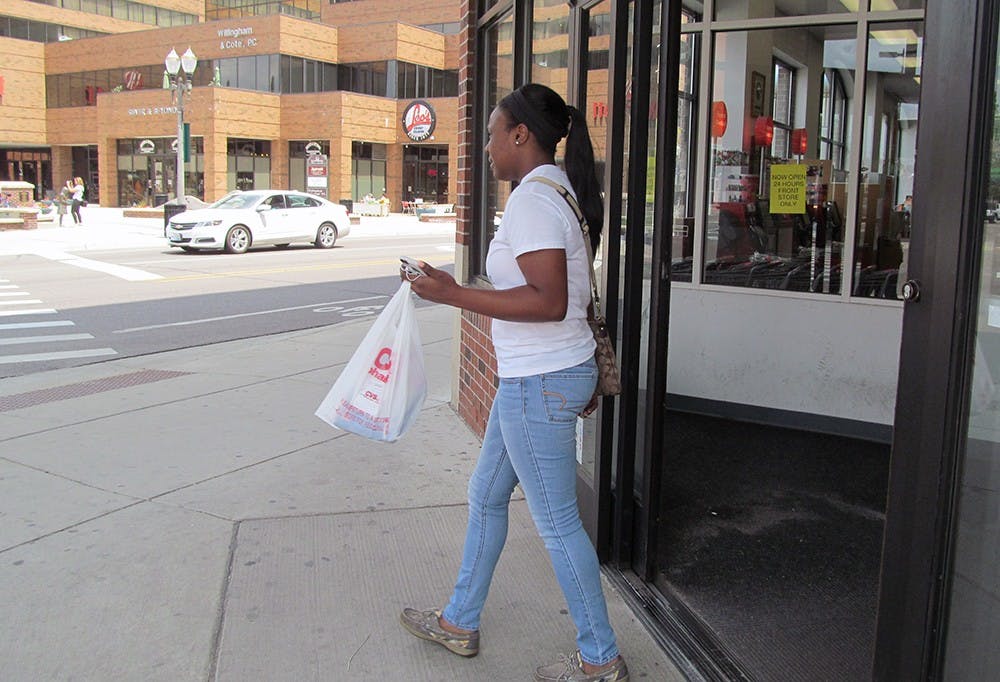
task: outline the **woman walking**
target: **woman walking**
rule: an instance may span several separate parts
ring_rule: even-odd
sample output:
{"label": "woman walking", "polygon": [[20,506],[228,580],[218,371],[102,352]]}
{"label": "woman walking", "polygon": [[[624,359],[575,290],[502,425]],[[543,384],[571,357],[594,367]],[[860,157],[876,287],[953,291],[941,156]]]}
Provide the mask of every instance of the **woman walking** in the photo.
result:
{"label": "woman walking", "polygon": [[[566,187],[576,198],[589,224],[594,248],[603,222],[603,209],[585,117],[550,88],[528,83],[504,98],[490,115],[486,149],[495,178],[519,183],[507,201],[499,228],[489,248],[486,265],[494,290],[461,286],[448,274],[420,263],[426,275],[412,281],[412,290],[422,298],[490,316],[500,381],[478,460],[469,485],[469,516],[461,566],[452,596],[443,611],[404,609],[400,619],[408,631],[465,657],[478,654],[480,614],[507,534],[509,498],[519,481],[536,526],[542,536],[577,631],[577,652],[536,670],[535,681],[622,682],[630,679],[608,618],[596,553],[581,523],[576,498],[575,422],[596,406],[595,344],[586,317],[591,299],[588,256],[580,226],[569,203],[541,178]],[[556,145],[565,137],[565,172],[554,164]]]}

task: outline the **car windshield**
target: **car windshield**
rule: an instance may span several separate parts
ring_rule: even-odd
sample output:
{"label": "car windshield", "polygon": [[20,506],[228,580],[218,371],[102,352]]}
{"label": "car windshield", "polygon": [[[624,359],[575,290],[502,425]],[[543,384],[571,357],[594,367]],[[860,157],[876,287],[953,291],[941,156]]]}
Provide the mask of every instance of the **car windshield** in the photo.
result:
{"label": "car windshield", "polygon": [[225,196],[211,206],[212,208],[229,209],[243,209],[250,208],[261,199],[262,195],[258,193],[244,193],[233,193]]}

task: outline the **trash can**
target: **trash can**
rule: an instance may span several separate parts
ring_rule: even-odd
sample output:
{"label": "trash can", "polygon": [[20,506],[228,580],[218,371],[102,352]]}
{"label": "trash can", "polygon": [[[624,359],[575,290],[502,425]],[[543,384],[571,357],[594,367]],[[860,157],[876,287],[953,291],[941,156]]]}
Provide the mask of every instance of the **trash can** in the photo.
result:
{"label": "trash can", "polygon": [[182,203],[177,203],[177,199],[163,204],[164,228],[164,236],[166,236],[166,230],[170,220],[170,218],[187,210],[186,204]]}
{"label": "trash can", "polygon": [[169,195],[164,193],[157,193],[153,195],[153,206],[157,207],[166,203],[169,199]]}
{"label": "trash can", "polygon": [[342,205],[346,207],[348,213],[353,213],[353,203],[354,203],[352,199],[342,199],[338,202]]}

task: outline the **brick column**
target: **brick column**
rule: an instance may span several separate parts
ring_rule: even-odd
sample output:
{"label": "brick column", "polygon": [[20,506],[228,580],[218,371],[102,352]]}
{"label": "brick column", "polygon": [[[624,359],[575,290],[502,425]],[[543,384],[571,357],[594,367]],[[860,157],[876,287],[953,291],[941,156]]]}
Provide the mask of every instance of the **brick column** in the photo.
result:
{"label": "brick column", "polygon": [[72,146],[51,146],[52,162],[52,178],[53,188],[57,193],[65,185],[66,181],[71,179],[73,171],[72,160]]}
{"label": "brick column", "polygon": [[[456,228],[456,249],[455,270],[458,280],[468,283],[472,279],[474,267],[470,260],[471,246],[473,238],[473,203],[477,189],[473,182],[476,157],[474,127],[474,107],[476,16],[475,7],[478,3],[462,0],[460,4],[462,23],[459,35],[459,86],[457,131],[458,143],[450,155],[454,157]],[[487,316],[463,311],[456,331],[458,367],[452,379],[452,393],[455,397],[457,413],[482,438],[497,384],[496,361],[489,334],[491,321]]]}

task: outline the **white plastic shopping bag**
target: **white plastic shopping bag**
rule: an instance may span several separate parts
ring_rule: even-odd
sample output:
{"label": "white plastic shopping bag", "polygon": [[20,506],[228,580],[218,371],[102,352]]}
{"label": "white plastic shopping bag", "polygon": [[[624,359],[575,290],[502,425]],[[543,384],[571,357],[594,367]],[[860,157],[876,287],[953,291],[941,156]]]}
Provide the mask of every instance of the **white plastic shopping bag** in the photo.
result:
{"label": "white plastic shopping bag", "polygon": [[334,427],[378,441],[395,441],[408,429],[421,409],[427,390],[421,343],[415,318],[410,283],[404,281],[397,292],[379,315],[315,414]]}

